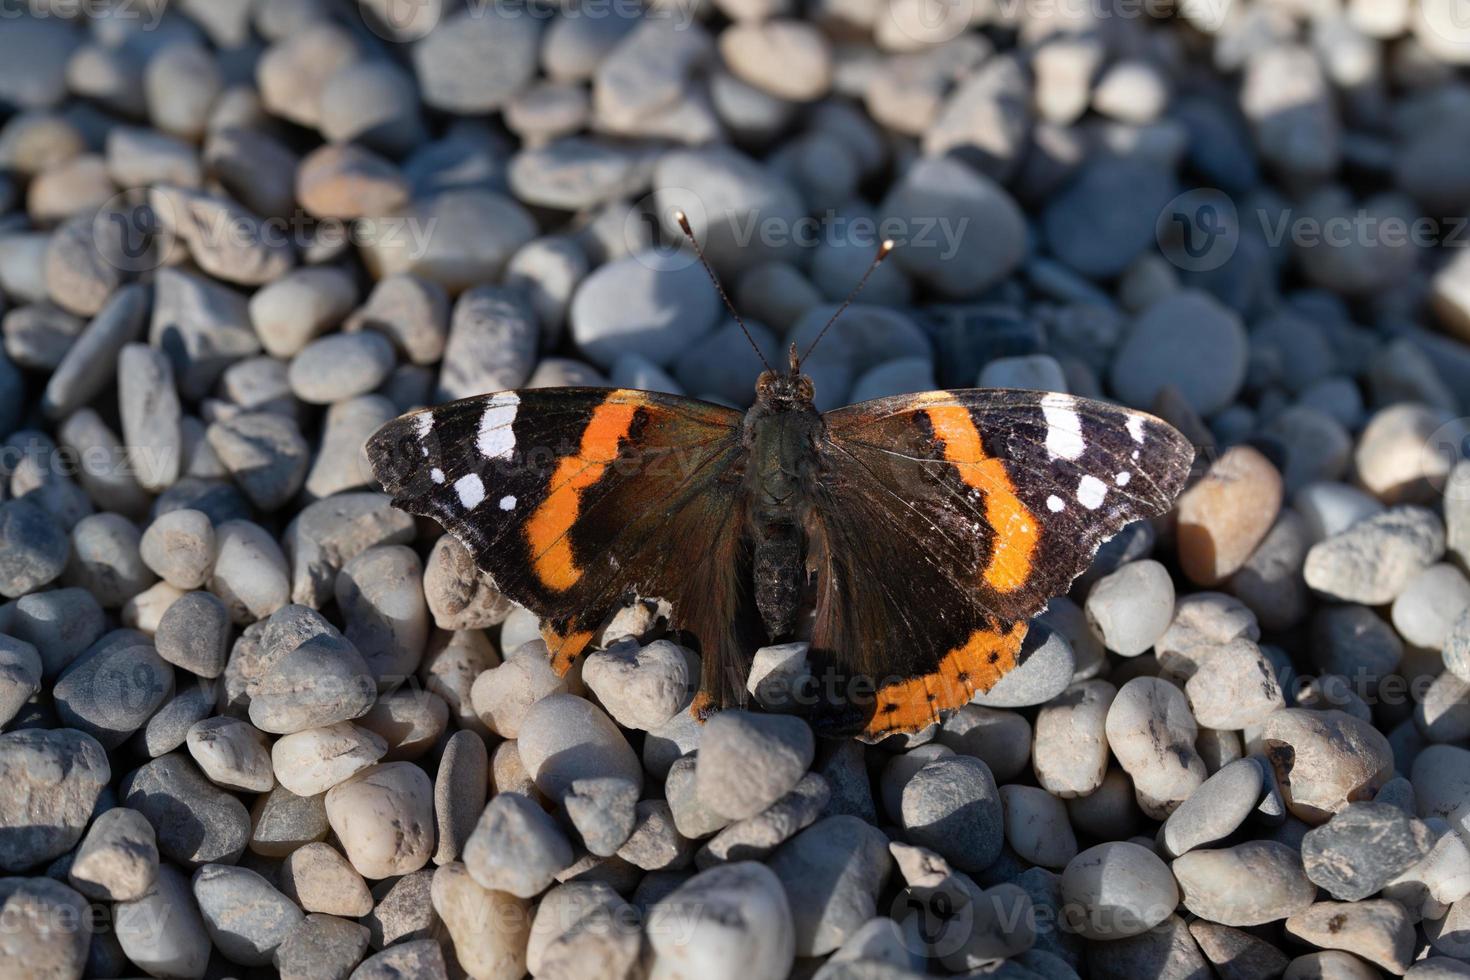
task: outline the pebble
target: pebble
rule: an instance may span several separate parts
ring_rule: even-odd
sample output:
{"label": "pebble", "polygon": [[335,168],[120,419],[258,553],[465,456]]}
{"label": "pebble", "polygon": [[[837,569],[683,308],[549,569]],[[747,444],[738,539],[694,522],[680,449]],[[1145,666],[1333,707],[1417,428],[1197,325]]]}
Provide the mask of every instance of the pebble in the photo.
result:
{"label": "pebble", "polygon": [[15,965],[10,969],[19,977],[82,977],[87,964],[93,928],[89,915],[90,907],[80,894],[63,884],[48,878],[0,878],[0,912],[11,925],[0,949]]}
{"label": "pebble", "polygon": [[226,603],[235,624],[246,624],[266,618],[288,603],[290,595],[285,556],[273,537],[257,524],[239,520],[231,520],[216,526],[214,560],[207,584],[208,590]]}
{"label": "pebble", "polygon": [[13,599],[31,592],[57,579],[66,567],[70,549],[67,535],[47,512],[28,500],[11,500],[0,503],[0,596]]}
{"label": "pebble", "polygon": [[289,734],[358,718],[367,712],[375,700],[376,686],[368,666],[350,642],[334,634],[319,634],[306,639],[270,664],[254,687],[249,705],[249,719],[261,730],[277,734]]}
{"label": "pebble", "polygon": [[552,800],[563,801],[579,779],[614,778],[642,787],[642,770],[632,749],[610,718],[592,703],[570,694],[553,694],[534,703],[520,725],[518,743],[520,758],[540,791]]}
{"label": "pebble", "polygon": [[347,65],[329,77],[321,91],[320,112],[320,131],[332,143],[360,142],[393,157],[407,152],[423,141],[425,135],[415,82],[407,73],[386,60],[367,60]]}
{"label": "pebble", "polygon": [[1089,592],[1084,608],[1089,622],[1102,639],[1106,647],[1121,656],[1130,657],[1144,653],[1162,636],[1173,618],[1175,597],[1173,582],[1166,568],[1156,561],[1145,560],[1128,563],[1097,581]]}
{"label": "pebble", "polygon": [[391,217],[410,199],[410,188],[407,181],[395,165],[372,151],[352,143],[324,145],[303,158],[296,172],[295,194],[305,212],[319,219],[347,221]]}
{"label": "pebble", "polygon": [[1425,452],[1424,448],[1437,434],[1444,439],[1446,427],[1460,425],[1452,420],[1453,412],[1432,409],[1425,405],[1408,402],[1382,409],[1371,417],[1360,435],[1353,459],[1358,480],[1364,489],[1386,504],[1405,503],[1433,503],[1439,500],[1440,490],[1450,471],[1452,461],[1439,452]]}
{"label": "pebble", "polygon": [[442,357],[449,328],[449,302],[444,289],[437,283],[410,274],[385,276],[375,284],[365,303],[349,316],[344,325],[345,330],[372,330],[385,334],[409,362],[418,365],[432,365]]}
{"label": "pebble", "polygon": [[650,731],[662,725],[687,702],[689,695],[689,661],[682,649],[668,641],[661,640],[641,647],[634,643],[619,643],[607,649],[589,654],[582,664],[582,680],[615,720],[625,728]]}
{"label": "pebble", "polygon": [[1160,842],[1168,856],[1177,857],[1198,847],[1225,839],[1238,829],[1256,808],[1262,796],[1264,775],[1261,764],[1255,758],[1241,758],[1223,766],[1200,785],[1166,820],[1161,830]]}
{"label": "pebble", "polygon": [[1389,625],[1374,611],[1363,605],[1335,605],[1321,608],[1313,618],[1311,626],[1311,653],[1314,664],[1325,673],[1343,676],[1368,686],[1375,686],[1382,677],[1393,672],[1398,666],[1404,654],[1403,642]]}
{"label": "pebble", "polygon": [[1206,780],[1206,768],[1194,745],[1199,730],[1183,692],[1167,681],[1151,677],[1135,677],[1119,689],[1108,710],[1106,718],[1106,733],[1108,746],[1133,781],[1140,807],[1153,819],[1165,819]]}
{"label": "pebble", "polygon": [[1060,878],[1064,920],[1068,929],[1092,940],[1116,940],[1144,933],[1168,919],[1179,902],[1179,893],[1168,866],[1145,847],[1125,840],[1100,844],[1081,852],[1068,863]]}
{"label": "pebble", "polygon": [[[318,977],[345,977],[352,973],[368,948],[368,929],[360,924],[330,915],[313,913],[306,916],[276,949],[272,961],[283,980],[313,980]],[[402,955],[395,946],[395,956]]]}
{"label": "pebble", "polygon": [[779,980],[787,975],[794,962],[796,940],[790,904],[780,880],[768,867],[754,862],[737,862],[712,868],[691,877],[654,904],[648,911],[646,930],[652,956],[652,976],[673,975],[698,976],[713,980]]}
{"label": "pebble", "polygon": [[211,782],[226,789],[248,792],[267,792],[274,786],[275,780],[272,772],[271,751],[267,746],[266,736],[247,723],[238,719],[220,716],[198,722],[191,727],[186,737],[186,745],[191,756],[204,774]]}
{"label": "pebble", "polygon": [[1456,620],[1470,607],[1470,582],[1458,568],[1448,563],[1438,563],[1427,568],[1412,579],[1394,601],[1391,616],[1395,630],[1411,646],[1442,651],[1447,636]]}
{"label": "pebble", "polygon": [[568,314],[571,335],[582,352],[597,366],[610,367],[617,357],[631,353],[643,356],[655,365],[666,366],[695,341],[713,329],[720,304],[698,264],[679,253],[644,252],[603,265],[581,281],[573,295]]}
{"label": "pebble", "polygon": [[1154,646],[1159,665],[1168,675],[1186,680],[1196,672],[1201,661],[1216,649],[1239,639],[1258,641],[1262,632],[1254,612],[1237,598],[1223,593],[1205,591],[1181,596],[1175,606],[1174,617],[1165,633],[1159,637]]}
{"label": "pebble", "polygon": [[1127,405],[1150,406],[1165,386],[1172,385],[1184,394],[1189,404],[1200,414],[1208,416],[1231,404],[1245,379],[1248,345],[1246,333],[1237,316],[1209,296],[1192,290],[1180,290],[1164,296],[1135,318],[1114,355],[1110,384]]}
{"label": "pebble", "polygon": [[[0,735],[0,774],[9,790],[0,797],[0,837],[5,846],[0,851],[0,870],[19,873],[66,853],[80,840],[102,792],[111,779],[111,770],[103,747],[90,735],[69,728],[14,731]],[[45,823],[37,822],[37,814],[45,814]]]}
{"label": "pebble", "polygon": [[1274,524],[1284,495],[1280,473],[1261,453],[1245,445],[1228,450],[1212,464],[1204,477],[1179,497],[1179,555],[1182,568],[1192,581],[1207,587],[1216,585],[1242,568]]}
{"label": "pebble", "polygon": [[452,863],[439,867],[433,874],[431,894],[432,905],[452,938],[455,958],[470,977],[507,977],[524,975],[526,968],[526,946],[531,927],[531,913],[528,903],[506,893],[484,888],[468,873],[465,864]]}
{"label": "pebble", "polygon": [[358,492],[339,494],[306,506],[286,529],[284,544],[291,555],[290,578],[290,601],[320,609],[333,596],[336,576],[345,564],[371,547],[405,543],[411,539],[414,523],[410,516],[392,506],[388,496],[379,493]]}
{"label": "pebble", "polygon": [[420,586],[423,575],[418,556],[412,549],[398,544],[368,548],[345,564],[336,580],[335,593],[338,608],[346,623],[345,636],[360,652],[380,685],[392,685],[411,675],[420,664],[429,632],[428,614]]}
{"label": "pebble", "polygon": [[1184,685],[1195,722],[1204,727],[1225,730],[1241,730],[1262,723],[1273,711],[1285,707],[1285,699],[1270,661],[1258,646],[1250,640],[1238,639],[1209,650],[1201,659],[1195,672]]}
{"label": "pebble", "polygon": [[[163,228],[187,247],[189,254],[200,269],[216,279],[243,286],[258,286],[277,278],[295,266],[296,256],[289,242],[262,219],[229,199],[179,188],[156,185],[148,193],[148,207]],[[221,234],[219,229],[228,229],[228,234]]]}
{"label": "pebble", "polygon": [[309,842],[293,851],[282,861],[278,877],[279,886],[283,894],[307,912],[352,918],[364,916],[372,911],[373,899],[363,878],[334,847],[324,842]]}
{"label": "pebble", "polygon": [[1259,736],[1289,810],[1300,819],[1311,824],[1321,824],[1350,803],[1369,798],[1393,775],[1393,759],[1388,740],[1369,724],[1337,710],[1318,711],[1290,708],[1275,712],[1262,725]]}
{"label": "pebble", "polygon": [[[148,343],[169,355],[180,394],[187,401],[205,397],[228,365],[259,352],[259,341],[250,325],[247,302],[239,293],[207,278],[167,267],[159,270],[155,276]],[[133,294],[129,291],[142,287],[124,286],[89,327],[89,332],[110,316],[119,322],[125,317],[143,318],[146,312],[146,293]],[[119,338],[118,347],[134,338],[134,330]],[[111,329],[124,330],[120,322]],[[80,340],[71,353],[78,351]]]}
{"label": "pebble", "polygon": [[40,689],[42,681],[43,663],[40,655],[34,645],[0,633],[0,726],[10,722]]}
{"label": "pebble", "polygon": [[983,870],[999,857],[1004,839],[1004,818],[1001,800],[992,774],[982,761],[965,756],[947,756],[928,762],[903,784],[899,814],[907,838],[913,843],[931,849],[965,872]]}
{"label": "pebble", "polygon": [[802,719],[737,711],[722,711],[707,721],[701,738],[696,770],[696,789],[701,806],[732,821],[755,816],[795,788],[814,758],[814,739],[810,728]]}
{"label": "pebble", "polygon": [[364,770],[326,792],[324,799],[327,818],[352,866],[365,878],[377,880],[407,874],[425,866],[433,850],[432,784],[422,769],[408,762],[389,762]]}
{"label": "pebble", "polygon": [[1031,752],[1035,774],[1042,788],[1062,799],[1085,797],[1094,792],[1102,785],[1109,764],[1109,747],[1106,725],[1117,690],[1111,683],[1101,680],[1088,680],[1073,685],[1038,712],[1035,724],[1035,737]]}
{"label": "pebble", "polygon": [[445,401],[524,386],[529,379],[540,343],[536,318],[526,298],[516,291],[498,287],[482,286],[465,292],[455,304],[436,392],[437,399]]}
{"label": "pebble", "polygon": [[158,655],[148,637],[133,630],[117,630],[105,635],[90,647],[61,673],[51,691],[58,717],[67,726],[87,733],[108,749],[116,748],[141,727],[155,711],[173,695],[174,671]]}
{"label": "pebble", "polygon": [[305,127],[317,127],[320,122],[320,97],[327,80],[342,68],[359,59],[358,45],[347,30],[323,19],[284,32],[262,53],[256,65],[255,79],[263,107],[273,115]]}
{"label": "pebble", "polygon": [[798,956],[821,956],[836,949],[876,912],[876,899],[886,879],[890,862],[887,837],[876,828],[852,816],[831,816],[814,824],[780,846],[771,857],[768,865],[781,882],[794,914],[795,948]]}
{"label": "pebble", "polygon": [[1076,663],[1070,642],[1063,634],[1041,624],[1032,626],[1024,642],[1021,654],[1022,660],[1018,666],[1004,675],[990,690],[975,694],[971,703],[998,708],[1022,708],[1047,703],[1067,688],[1076,672]]}
{"label": "pebble", "polygon": [[302,350],[311,340],[340,323],[352,309],[356,299],[356,286],[350,274],[334,267],[314,267],[295,270],[256,291],[249,300],[249,312],[251,323],[266,353],[276,358],[291,358]]}
{"label": "pebble", "polygon": [[286,416],[270,412],[248,412],[214,422],[208,427],[206,435],[211,448],[250,501],[261,510],[273,510],[287,502],[302,487],[310,461],[310,448],[295,422]]}
{"label": "pebble", "polygon": [[1312,546],[1308,553],[1304,569],[1305,580],[1311,588],[1323,596],[1341,601],[1378,605],[1390,603],[1400,595],[1418,575],[1437,561],[1445,552],[1445,531],[1439,516],[1426,509],[1413,506],[1399,506],[1366,518]]}
{"label": "pebble", "polygon": [[492,191],[470,188],[445,190],[427,199],[416,199],[393,215],[379,235],[375,226],[359,247],[364,261],[376,279],[408,273],[438,284],[455,294],[497,279],[513,253],[536,236],[536,226],[528,212],[513,200]]}
{"label": "pebble", "polygon": [[464,846],[464,863],[470,875],[481,887],[525,898],[533,898],[548,887],[575,860],[571,845],[549,815],[534,801],[517,793],[500,793],[490,800]]}
{"label": "pebble", "polygon": [[105,607],[119,607],[154,582],[153,574],[142,561],[139,551],[141,534],[136,526],[123,515],[112,513],[97,513],[82,518],[72,528],[70,553],[63,580],[69,586],[86,588]]}
{"label": "pebble", "polygon": [[384,758],[388,745],[380,735],[345,721],[284,735],[270,747],[269,763],[276,779],[291,792],[299,796],[311,796],[323,793]]}
{"label": "pebble", "polygon": [[1196,849],[1175,859],[1173,869],[1181,890],[1185,907],[1203,919],[1235,927],[1255,926],[1280,920],[1306,909],[1315,898],[1315,887],[1303,870],[1301,856],[1288,846],[1272,840],[1256,840],[1221,849]]}
{"label": "pebble", "polygon": [[229,610],[220,599],[208,592],[197,591],[185,593],[169,605],[160,618],[154,637],[155,650],[163,660],[203,678],[216,678],[223,672],[227,661],[231,631]]}
{"label": "pebble", "polygon": [[206,864],[194,873],[192,889],[206,928],[216,948],[233,962],[250,966],[264,966],[271,963],[274,952],[304,918],[301,910],[258,873],[244,868],[220,864]]}
{"label": "pebble", "polygon": [[251,820],[243,804],[235,797],[207,781],[187,757],[176,751],[150,761],[131,774],[126,783],[123,804],[142,813],[154,829],[160,854],[171,861],[192,868],[211,863],[232,863],[239,859],[251,835]]}
{"label": "pebble", "polygon": [[1414,931],[1402,907],[1385,899],[1350,903],[1323,901],[1290,916],[1285,925],[1287,933],[1318,948],[1341,950],[1352,953],[1394,974],[1401,975],[1410,967],[1414,945]]}
{"label": "pebble", "polygon": [[469,115],[485,113],[504,107],[534,77],[541,30],[539,18],[525,17],[514,11],[465,11],[439,24],[427,37],[417,43],[412,50],[413,64],[424,103],[434,109]]}
{"label": "pebble", "polygon": [[184,746],[190,727],[213,714],[216,706],[216,692],[213,683],[202,681],[192,683],[180,683],[173,698],[163,704],[149,719],[142,730],[134,738],[148,758],[157,758]]}
{"label": "pebble", "polygon": [[318,841],[327,836],[329,829],[323,797],[297,797],[278,784],[270,793],[258,797],[252,810],[252,828],[249,846],[253,853],[276,858],[285,857],[306,844]]}
{"label": "pebble", "polygon": [[401,943],[381,951],[365,959],[351,973],[348,980],[394,980],[401,977],[420,977],[426,980],[446,980],[448,975],[443,952],[438,941],[434,939],[417,939]]}
{"label": "pebble", "polygon": [[1272,527],[1242,566],[1229,580],[1228,587],[1253,611],[1263,627],[1277,632],[1296,626],[1308,614],[1309,594],[1300,574],[1311,542],[1303,517],[1290,509],[1283,509]]}
{"label": "pebble", "polygon": [[113,930],[124,953],[135,966],[151,975],[185,977],[202,976],[211,956],[211,940],[191,891],[188,879],[171,865],[165,864],[160,867],[157,881],[153,889],[139,899],[117,903],[113,911]]}
{"label": "pebble", "polygon": [[1018,785],[1000,786],[999,793],[1004,809],[1006,841],[1019,857],[1037,866],[1059,869],[1064,868],[1079,851],[1064,802],[1040,788]]}
{"label": "pebble", "polygon": [[721,33],[718,43],[720,53],[726,64],[735,75],[755,87],[783,99],[800,102],[814,100],[824,95],[830,86],[832,70],[830,49],[825,36],[812,25],[793,20],[775,18],[770,20],[732,24]]}
{"label": "pebble", "polygon": [[1333,816],[1327,823],[1308,832],[1302,840],[1302,858],[1308,877],[1335,898],[1350,902],[1368,898],[1429,854],[1433,845],[1433,834],[1428,826],[1391,804],[1371,802],[1353,803]]}

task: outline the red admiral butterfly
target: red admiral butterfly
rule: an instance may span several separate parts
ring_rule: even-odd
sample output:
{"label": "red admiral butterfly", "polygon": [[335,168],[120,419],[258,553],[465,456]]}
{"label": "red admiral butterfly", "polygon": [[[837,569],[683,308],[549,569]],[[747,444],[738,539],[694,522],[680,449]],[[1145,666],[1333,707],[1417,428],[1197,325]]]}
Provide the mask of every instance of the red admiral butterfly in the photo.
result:
{"label": "red admiral butterfly", "polygon": [[1178,431],[1151,415],[1069,395],[1012,389],[964,389],[885,397],[819,414],[794,345],[787,371],[765,370],[748,412],[661,393],[599,388],[552,388],[497,392],[411,413],[385,425],[367,444],[374,473],[402,509],[435,519],[461,540],[501,592],[539,616],[553,666],[563,673],[583,653],[604,620],[637,596],[671,602],[672,626],[696,638],[704,662],[697,713],[743,702],[751,653],[766,642],[809,636],[813,674],[831,681],[813,706],[812,723],[822,733],[858,732],[868,739],[920,729],[993,685],[1022,660],[1028,621],[1084,571],[1099,545],[1129,522],[1165,513],[1185,482],[1195,451]]}

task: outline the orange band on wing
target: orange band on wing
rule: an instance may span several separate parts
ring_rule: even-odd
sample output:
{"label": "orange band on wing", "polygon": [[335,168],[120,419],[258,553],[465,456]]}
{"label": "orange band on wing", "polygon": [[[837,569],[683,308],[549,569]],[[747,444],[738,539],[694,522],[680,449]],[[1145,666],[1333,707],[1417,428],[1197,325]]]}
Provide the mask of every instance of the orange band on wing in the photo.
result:
{"label": "orange band on wing", "polygon": [[986,581],[999,592],[1010,592],[1022,587],[1030,577],[1033,555],[1039,536],[1038,522],[1018,496],[1002,461],[985,453],[978,429],[966,408],[959,405],[936,405],[924,408],[936,435],[943,443],[946,460],[955,466],[966,483],[984,493],[985,517],[994,530],[992,552],[984,574]]}
{"label": "orange band on wing", "polygon": [[952,650],[943,657],[934,673],[883,685],[878,691],[876,709],[862,736],[872,740],[895,732],[914,732],[939,719],[941,712],[957,708],[968,702],[977,691],[987,691],[1014,667],[1029,627],[1023,620],[999,630],[985,629],[974,631],[963,645]]}
{"label": "orange band on wing", "polygon": [[564,591],[576,584],[583,573],[576,563],[568,533],[578,519],[582,491],[601,479],[607,468],[617,458],[620,441],[628,435],[637,409],[645,401],[637,392],[619,390],[612,393],[594,410],[582,435],[578,451],[559,460],[550,480],[551,491],[527,520],[525,531],[536,576],[542,585],[551,590]]}
{"label": "orange band on wing", "polygon": [[540,631],[543,639],[546,643],[550,657],[550,664],[557,675],[564,675],[595,635],[589,630],[577,630],[574,625],[569,624],[565,633],[561,632],[548,621],[543,623]]}

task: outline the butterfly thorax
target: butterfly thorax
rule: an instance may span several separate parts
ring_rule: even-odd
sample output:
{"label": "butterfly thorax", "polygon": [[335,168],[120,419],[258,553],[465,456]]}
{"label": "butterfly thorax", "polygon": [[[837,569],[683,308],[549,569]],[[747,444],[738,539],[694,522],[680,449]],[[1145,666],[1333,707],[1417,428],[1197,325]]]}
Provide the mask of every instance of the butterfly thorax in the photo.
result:
{"label": "butterfly thorax", "polygon": [[750,534],[753,541],[754,580],[757,605],[768,634],[772,639],[792,633],[803,596],[805,539],[804,530],[818,458],[817,446],[824,423],[812,403],[813,388],[810,379],[800,374],[783,375],[767,371],[757,384],[757,400],[745,416],[744,441],[747,453],[746,486]]}

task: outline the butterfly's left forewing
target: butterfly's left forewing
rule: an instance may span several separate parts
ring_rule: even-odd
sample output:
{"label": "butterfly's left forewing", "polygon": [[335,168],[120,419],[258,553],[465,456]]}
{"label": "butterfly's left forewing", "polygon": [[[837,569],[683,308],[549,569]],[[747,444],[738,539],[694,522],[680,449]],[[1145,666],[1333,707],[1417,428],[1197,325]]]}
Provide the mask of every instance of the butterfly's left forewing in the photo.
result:
{"label": "butterfly's left forewing", "polygon": [[1006,389],[971,389],[889,397],[826,413],[816,500],[810,512],[809,563],[818,587],[811,656],[818,667],[869,678],[878,686],[875,696],[837,698],[820,709],[819,723],[831,729],[859,729],[869,738],[920,728],[994,684],[1020,661],[1028,621],[1084,571],[1100,544],[1129,522],[1167,512],[1188,474],[1194,450],[1174,428],[1147,414],[1067,395]]}

